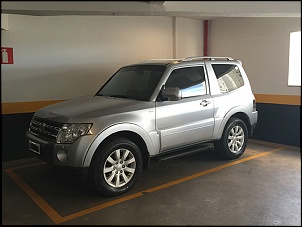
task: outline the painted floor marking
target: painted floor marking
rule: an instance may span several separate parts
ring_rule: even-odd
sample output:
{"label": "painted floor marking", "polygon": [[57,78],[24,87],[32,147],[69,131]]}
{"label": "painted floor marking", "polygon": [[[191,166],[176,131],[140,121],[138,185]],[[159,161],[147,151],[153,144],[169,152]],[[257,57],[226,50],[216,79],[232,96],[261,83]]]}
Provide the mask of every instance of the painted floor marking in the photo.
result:
{"label": "painted floor marking", "polygon": [[13,169],[5,169],[4,171],[16,182],[35,203],[51,218],[54,222],[58,224],[58,223],[62,222],[62,218],[48,203],[44,200],[28,185],[15,173],[14,173]]}
{"label": "painted floor marking", "polygon": [[[152,188],[127,196],[104,203],[69,215],[63,217],[56,212],[46,201],[42,198],[28,185],[12,170],[27,167],[30,165],[19,167],[5,169],[4,170],[17,184],[46,214],[54,223],[59,224],[82,216],[102,209],[110,207],[117,204],[137,198],[141,196],[145,195],[145,193],[150,193],[161,190],[168,187],[182,183],[186,181],[194,179],[210,173],[215,172],[228,167],[258,158],[262,157],[281,150],[285,148],[279,146],[278,148],[238,160],[216,167],[194,174],[190,176],[184,177]],[[32,165],[42,164],[41,163],[37,163]],[[252,150],[251,148],[247,150]]]}

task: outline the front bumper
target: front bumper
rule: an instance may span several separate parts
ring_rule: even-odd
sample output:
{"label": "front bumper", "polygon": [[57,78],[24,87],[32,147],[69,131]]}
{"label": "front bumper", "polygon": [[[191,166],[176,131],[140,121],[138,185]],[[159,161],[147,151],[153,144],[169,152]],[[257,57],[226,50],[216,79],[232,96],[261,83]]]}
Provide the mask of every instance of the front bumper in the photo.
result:
{"label": "front bumper", "polygon": [[[88,171],[88,167],[83,167],[84,158],[86,153],[86,149],[83,149],[83,142],[88,141],[86,137],[81,143],[81,138],[71,144],[58,144],[51,142],[49,142],[39,138],[31,133],[27,132],[26,134],[27,142],[27,148],[32,155],[45,162],[49,164],[65,170],[66,171],[71,172],[78,175],[87,175]],[[66,153],[68,158],[62,161],[62,157],[61,159],[59,154]]]}
{"label": "front bumper", "polygon": [[54,143],[48,142],[45,141],[35,137],[31,134],[28,131],[26,134],[27,139],[26,144],[27,148],[31,154],[38,158],[39,159],[48,163],[49,164],[54,165],[54,159],[53,155]]}

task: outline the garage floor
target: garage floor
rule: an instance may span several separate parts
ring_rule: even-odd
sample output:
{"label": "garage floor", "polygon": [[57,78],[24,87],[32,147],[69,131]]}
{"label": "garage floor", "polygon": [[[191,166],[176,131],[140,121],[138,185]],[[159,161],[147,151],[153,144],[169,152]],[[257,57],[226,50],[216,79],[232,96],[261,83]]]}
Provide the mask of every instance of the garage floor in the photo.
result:
{"label": "garage floor", "polygon": [[151,162],[149,169],[144,170],[138,184],[128,193],[121,196],[109,198],[99,196],[90,189],[85,181],[81,181],[71,176],[57,171],[47,164],[33,158],[2,163],[2,225],[54,225],[58,224],[65,225],[224,225],[254,225],[263,226],[282,225],[301,226],[301,153],[300,148],[290,147],[250,140],[246,151],[240,159],[231,161],[220,160],[211,149],[188,156],[161,162]]}

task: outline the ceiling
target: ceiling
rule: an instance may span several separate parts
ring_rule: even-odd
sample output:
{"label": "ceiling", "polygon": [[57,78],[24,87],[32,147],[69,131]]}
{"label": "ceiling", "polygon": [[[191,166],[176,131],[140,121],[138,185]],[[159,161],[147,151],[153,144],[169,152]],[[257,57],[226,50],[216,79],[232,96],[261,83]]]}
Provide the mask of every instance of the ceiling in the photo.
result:
{"label": "ceiling", "polygon": [[179,17],[206,20],[209,20],[222,17],[301,17],[301,1],[1,1],[1,14],[13,14],[39,16],[79,15],[100,15],[123,16],[160,16]]}

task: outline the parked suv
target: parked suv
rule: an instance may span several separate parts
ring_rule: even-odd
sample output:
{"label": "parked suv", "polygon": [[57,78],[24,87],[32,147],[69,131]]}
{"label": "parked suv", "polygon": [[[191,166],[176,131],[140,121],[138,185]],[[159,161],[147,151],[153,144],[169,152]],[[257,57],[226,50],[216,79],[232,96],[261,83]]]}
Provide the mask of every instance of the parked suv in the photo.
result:
{"label": "parked suv", "polygon": [[119,195],[129,191],[138,180],[143,169],[148,167],[150,158],[164,159],[200,150],[210,144],[214,145],[215,150],[223,157],[227,159],[235,159],[240,157],[245,151],[248,139],[256,126],[258,114],[255,99],[248,79],[240,61],[227,57],[210,57],[191,57],[179,60],[173,59],[154,60],[146,61],[122,67],[105,83],[95,95],[82,97],[61,102],[39,109],[32,118],[27,135],[29,150],[38,158],[52,165],[63,167],[74,170],[87,178],[95,190],[105,196]]}

